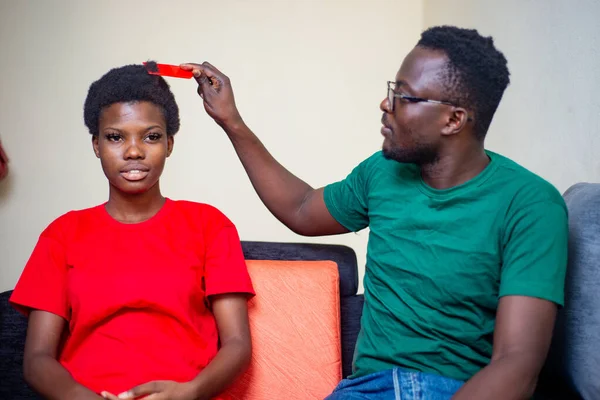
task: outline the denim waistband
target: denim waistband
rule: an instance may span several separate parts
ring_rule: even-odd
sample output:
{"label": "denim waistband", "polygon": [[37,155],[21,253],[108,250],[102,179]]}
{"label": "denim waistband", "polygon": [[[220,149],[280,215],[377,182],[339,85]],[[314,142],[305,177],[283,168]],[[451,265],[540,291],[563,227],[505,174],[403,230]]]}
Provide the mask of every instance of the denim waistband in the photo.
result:
{"label": "denim waistband", "polygon": [[360,399],[426,400],[449,400],[460,388],[465,382],[438,375],[407,370],[400,368],[395,368],[352,379],[346,379],[341,382],[332,394],[326,399],[331,400]]}

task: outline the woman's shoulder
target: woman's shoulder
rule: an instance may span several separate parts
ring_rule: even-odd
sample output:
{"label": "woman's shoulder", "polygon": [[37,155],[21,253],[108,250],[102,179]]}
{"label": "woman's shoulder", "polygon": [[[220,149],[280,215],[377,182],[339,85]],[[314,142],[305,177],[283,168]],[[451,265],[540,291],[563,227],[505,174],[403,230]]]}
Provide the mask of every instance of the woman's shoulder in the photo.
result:
{"label": "woman's shoulder", "polygon": [[56,239],[62,239],[71,232],[80,229],[81,226],[89,226],[91,221],[101,212],[104,205],[98,205],[90,208],[72,210],[62,214],[51,222],[43,231],[41,235],[43,237],[48,237]]}
{"label": "woman's shoulder", "polygon": [[216,225],[234,225],[231,221],[221,210],[214,206],[206,203],[197,202],[185,200],[171,200],[175,207],[174,208],[185,217],[197,221],[202,221],[205,223],[210,223]]}

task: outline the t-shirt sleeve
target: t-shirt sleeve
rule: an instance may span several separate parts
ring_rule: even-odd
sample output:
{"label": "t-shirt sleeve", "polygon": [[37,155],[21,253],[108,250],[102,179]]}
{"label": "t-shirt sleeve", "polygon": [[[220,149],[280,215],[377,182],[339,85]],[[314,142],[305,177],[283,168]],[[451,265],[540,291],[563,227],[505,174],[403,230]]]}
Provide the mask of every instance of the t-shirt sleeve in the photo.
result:
{"label": "t-shirt sleeve", "polygon": [[367,159],[360,164],[344,179],[338,182],[328,185],[324,189],[324,200],[327,208],[331,215],[342,225],[347,229],[354,232],[360,231],[369,225],[367,179],[371,159]]}
{"label": "t-shirt sleeve", "polygon": [[555,202],[545,200],[523,208],[513,214],[507,223],[504,240],[503,263],[501,273],[500,296],[517,295],[535,297],[551,301],[561,306],[564,305],[564,287],[567,264],[568,242],[568,226],[566,205]]}
{"label": "t-shirt sleeve", "polygon": [[252,295],[255,294],[247,268],[237,230],[233,224],[229,223],[219,228],[214,235],[207,249],[205,265],[205,287],[207,296],[229,293],[244,293]]}
{"label": "t-shirt sleeve", "polygon": [[69,321],[70,315],[67,294],[67,274],[68,270],[66,258],[65,247],[61,241],[53,235],[58,227],[52,224],[40,237],[25,267],[9,300],[16,309],[26,315],[32,310],[38,310],[50,312]]}

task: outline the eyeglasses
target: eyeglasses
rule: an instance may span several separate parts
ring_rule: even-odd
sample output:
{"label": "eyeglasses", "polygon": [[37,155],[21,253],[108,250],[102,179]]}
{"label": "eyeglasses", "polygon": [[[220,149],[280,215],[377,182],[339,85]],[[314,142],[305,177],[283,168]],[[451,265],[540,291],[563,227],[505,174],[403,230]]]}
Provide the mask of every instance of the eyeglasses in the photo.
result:
{"label": "eyeglasses", "polygon": [[388,99],[392,113],[394,110],[395,98],[399,98],[407,102],[414,103],[425,102],[437,104],[441,104],[453,106],[458,106],[449,102],[434,100],[411,96],[395,92],[396,83],[391,81],[387,81],[388,89]]}

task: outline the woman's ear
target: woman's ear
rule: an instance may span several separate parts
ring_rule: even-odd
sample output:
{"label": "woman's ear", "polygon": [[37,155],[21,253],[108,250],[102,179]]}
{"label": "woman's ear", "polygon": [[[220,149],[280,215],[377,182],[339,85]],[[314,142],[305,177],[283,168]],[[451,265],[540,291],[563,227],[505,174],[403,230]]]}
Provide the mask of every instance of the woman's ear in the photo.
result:
{"label": "woman's ear", "polygon": [[92,135],[92,143],[94,152],[97,158],[101,158],[100,157],[98,146],[98,135]]}
{"label": "woman's ear", "polygon": [[173,150],[174,142],[174,136],[172,135],[167,137],[168,143],[167,152],[167,156],[168,158],[171,154]]}

